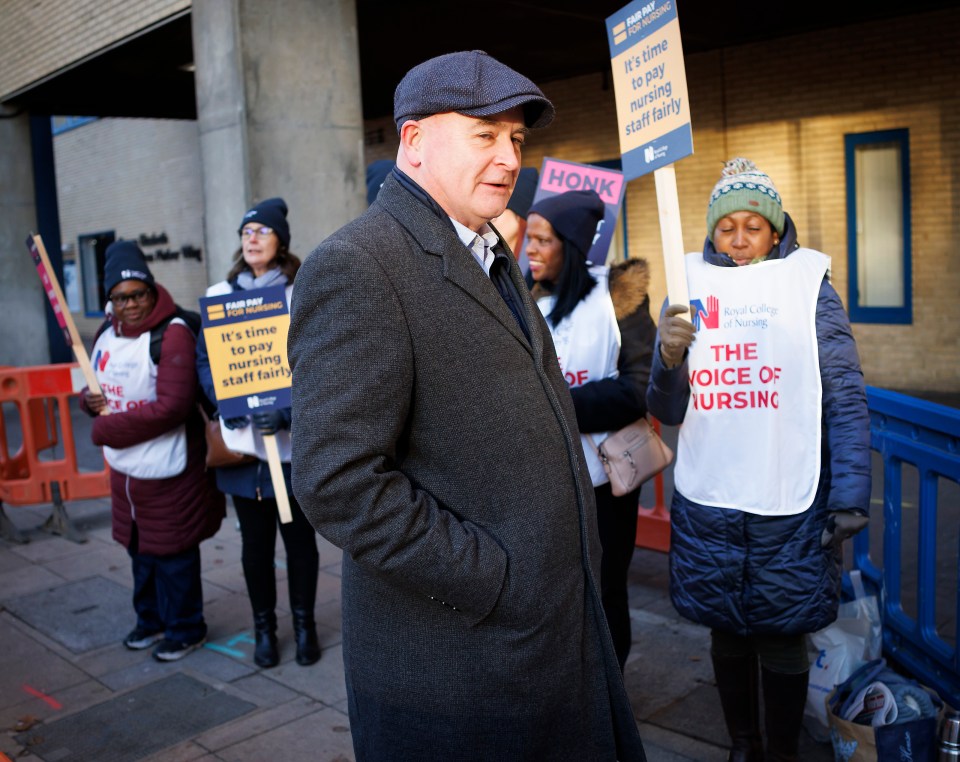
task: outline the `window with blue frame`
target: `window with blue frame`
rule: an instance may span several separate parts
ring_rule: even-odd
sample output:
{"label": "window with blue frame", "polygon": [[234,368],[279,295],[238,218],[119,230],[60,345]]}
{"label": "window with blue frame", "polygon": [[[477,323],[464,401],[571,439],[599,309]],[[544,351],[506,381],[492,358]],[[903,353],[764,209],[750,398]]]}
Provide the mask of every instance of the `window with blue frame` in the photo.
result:
{"label": "window with blue frame", "polygon": [[851,322],[866,323],[907,324],[912,323],[910,186],[909,165],[909,133],[905,128],[867,133],[847,134],[845,138],[849,283],[848,303]]}

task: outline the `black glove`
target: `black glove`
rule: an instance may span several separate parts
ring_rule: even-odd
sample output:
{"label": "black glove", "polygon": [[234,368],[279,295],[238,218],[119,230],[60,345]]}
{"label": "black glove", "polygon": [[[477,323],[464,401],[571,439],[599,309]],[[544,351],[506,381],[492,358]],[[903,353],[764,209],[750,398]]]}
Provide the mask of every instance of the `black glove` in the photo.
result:
{"label": "black glove", "polygon": [[249,418],[246,416],[239,416],[241,417],[225,418],[221,419],[223,423],[228,429],[233,430],[244,428],[249,425]]}
{"label": "black glove", "polygon": [[271,435],[282,429],[288,429],[290,425],[290,420],[289,409],[270,409],[253,413],[252,418],[254,426],[259,430],[261,434]]}
{"label": "black glove", "polygon": [[660,353],[665,365],[670,369],[679,366],[682,362],[687,349],[694,341],[696,332],[690,320],[690,312],[691,308],[687,305],[678,304],[668,306],[661,318],[658,329],[660,340]]}
{"label": "black glove", "polygon": [[845,540],[855,535],[863,529],[868,523],[868,516],[855,511],[842,510],[831,512],[828,517],[827,522],[821,536],[821,546],[825,548],[831,546],[837,547]]}

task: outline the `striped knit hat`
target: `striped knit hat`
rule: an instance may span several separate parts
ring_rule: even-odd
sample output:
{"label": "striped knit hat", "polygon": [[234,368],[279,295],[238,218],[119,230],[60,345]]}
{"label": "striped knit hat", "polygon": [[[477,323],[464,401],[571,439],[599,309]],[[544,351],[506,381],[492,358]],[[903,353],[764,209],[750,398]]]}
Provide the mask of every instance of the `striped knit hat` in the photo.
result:
{"label": "striped knit hat", "polygon": [[727,162],[722,171],[720,179],[714,187],[710,199],[707,215],[707,233],[711,240],[718,221],[728,214],[740,211],[751,211],[759,214],[768,220],[779,234],[783,235],[785,224],[785,218],[780,196],[769,176],[759,170],[753,162],[744,158],[734,158]]}

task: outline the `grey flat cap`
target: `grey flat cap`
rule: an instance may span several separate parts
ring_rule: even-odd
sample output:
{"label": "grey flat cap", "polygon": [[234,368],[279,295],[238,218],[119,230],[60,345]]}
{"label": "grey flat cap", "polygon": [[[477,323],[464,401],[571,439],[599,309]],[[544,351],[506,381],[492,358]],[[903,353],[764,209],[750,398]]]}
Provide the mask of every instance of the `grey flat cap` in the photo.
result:
{"label": "grey flat cap", "polygon": [[482,51],[477,50],[451,53],[432,58],[411,69],[399,83],[394,96],[394,116],[398,131],[406,121],[422,119],[435,114],[453,112],[469,116],[482,117],[498,114],[518,106],[523,106],[525,125],[530,128],[545,127],[554,119],[555,111],[553,105],[533,82]]}

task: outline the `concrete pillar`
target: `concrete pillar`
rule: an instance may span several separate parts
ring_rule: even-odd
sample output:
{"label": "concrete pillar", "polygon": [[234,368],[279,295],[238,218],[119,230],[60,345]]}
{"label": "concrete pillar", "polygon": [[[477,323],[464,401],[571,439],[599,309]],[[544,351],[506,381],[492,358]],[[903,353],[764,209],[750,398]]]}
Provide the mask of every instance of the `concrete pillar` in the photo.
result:
{"label": "concrete pillar", "polygon": [[0,321],[0,365],[23,366],[41,365],[50,362],[46,315],[47,301],[34,264],[25,245],[27,237],[37,227],[31,147],[29,115],[7,116],[0,107],[0,183],[0,302],[3,306],[4,319]]}
{"label": "concrete pillar", "polygon": [[200,0],[192,5],[192,26],[200,149],[203,175],[205,258],[209,282],[221,280],[229,269],[231,256],[237,245],[236,227],[250,196],[247,160],[246,111],[242,71],[237,0]]}
{"label": "concrete pillar", "polygon": [[268,4],[251,0],[194,0],[192,15],[198,113],[204,181],[206,260],[211,283],[224,278],[239,242],[236,232],[245,209],[266,197],[282,196],[288,204],[292,251],[304,257],[327,235],[365,210],[363,132],[355,0],[277,0]]}

